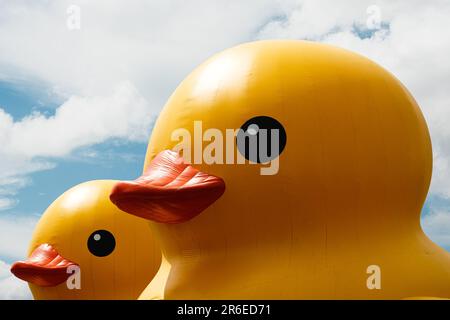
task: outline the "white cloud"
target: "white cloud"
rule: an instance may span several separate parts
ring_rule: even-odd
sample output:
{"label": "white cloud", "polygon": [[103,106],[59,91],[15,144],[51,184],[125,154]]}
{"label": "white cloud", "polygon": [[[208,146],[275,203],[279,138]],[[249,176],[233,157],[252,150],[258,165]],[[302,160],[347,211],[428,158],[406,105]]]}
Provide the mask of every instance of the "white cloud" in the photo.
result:
{"label": "white cloud", "polygon": [[28,245],[32,235],[32,232],[37,221],[37,217],[28,217],[8,216],[4,215],[0,217],[0,300],[5,299],[32,299],[31,293],[26,282],[19,280],[10,273],[10,265],[3,260],[1,260],[6,258],[11,261],[22,260],[26,257]]}
{"label": "white cloud", "polygon": [[31,293],[26,282],[22,281],[15,277],[10,272],[10,264],[1,259],[8,259],[8,261],[14,261],[26,259],[27,251],[32,235],[33,230],[39,217],[31,216],[0,215],[0,300],[7,299],[32,299]]}
{"label": "white cloud", "polygon": [[440,212],[433,212],[424,216],[422,220],[422,226],[425,232],[431,237],[433,241],[442,246],[450,250],[450,236],[449,232],[450,228],[450,213],[447,211],[442,211]]}
{"label": "white cloud", "polygon": [[137,91],[131,83],[124,82],[112,89],[112,94],[105,96],[89,96],[85,97],[75,96],[71,97],[57,109],[54,115],[49,117],[36,112],[18,121],[14,121],[12,116],[0,108],[0,143],[2,147],[0,151],[0,164],[2,168],[0,175],[0,210],[8,209],[14,206],[18,201],[13,197],[17,191],[27,185],[28,180],[26,175],[32,172],[53,168],[53,164],[47,160],[41,160],[46,157],[65,157],[78,148],[103,142],[111,138],[120,138],[130,141],[144,141],[148,139],[149,129],[153,116],[147,102]]}
{"label": "white cloud", "polygon": [[3,153],[4,149],[0,149],[0,168],[2,169],[0,172],[0,211],[9,209],[14,207],[19,202],[14,197],[19,191],[21,189],[30,183],[30,178],[26,176],[33,172],[51,169],[55,165],[48,161],[40,159],[32,159],[25,157],[22,155]]}
{"label": "white cloud", "polygon": [[[10,165],[8,169],[8,160],[6,156],[0,151],[0,164],[4,169],[3,173],[4,174],[0,173],[0,212],[6,210],[10,209],[17,205],[19,201],[13,197],[18,193],[18,191],[30,183],[30,179],[22,175],[14,176],[14,172]],[[14,164],[17,165],[17,163]]]}
{"label": "white cloud", "polygon": [[[12,79],[34,78],[48,83],[61,93],[75,93],[81,95],[102,94],[111,87],[124,80],[130,80],[147,100],[157,103],[152,108],[155,113],[180,80],[198,64],[215,52],[241,42],[250,40],[256,30],[273,15],[280,11],[281,6],[277,1],[263,0],[245,2],[236,0],[222,1],[195,0],[187,2],[182,0],[168,1],[129,1],[111,0],[107,2],[81,1],[34,1],[32,5],[24,1],[9,2],[3,6],[0,16],[0,65],[8,65],[3,78]],[[66,10],[73,3],[81,8],[81,30],[69,30],[65,24],[68,17]]]}
{"label": "white cloud", "polygon": [[0,198],[0,211],[5,210],[6,210],[13,207],[17,204],[17,200],[9,198]]}
{"label": "white cloud", "polygon": [[10,265],[1,260],[0,261],[0,300],[25,300],[32,299],[32,295],[26,282],[22,281],[15,277],[10,273]]}
{"label": "white cloud", "polygon": [[17,260],[24,259],[27,255],[28,246],[31,239],[34,228],[39,218],[35,216],[5,215],[0,215],[0,259]]}
{"label": "white cloud", "polygon": [[148,137],[149,126],[153,116],[149,109],[146,101],[130,83],[123,83],[115,89],[111,95],[104,97],[83,97],[73,96],[57,109],[54,116],[47,117],[39,113],[32,114],[15,123],[10,116],[0,109],[0,125],[2,132],[1,136],[5,138],[1,152],[5,154],[22,156],[30,158],[37,157],[59,157],[67,155],[72,151],[80,147],[102,142],[110,138],[123,138],[132,141],[146,141]]}

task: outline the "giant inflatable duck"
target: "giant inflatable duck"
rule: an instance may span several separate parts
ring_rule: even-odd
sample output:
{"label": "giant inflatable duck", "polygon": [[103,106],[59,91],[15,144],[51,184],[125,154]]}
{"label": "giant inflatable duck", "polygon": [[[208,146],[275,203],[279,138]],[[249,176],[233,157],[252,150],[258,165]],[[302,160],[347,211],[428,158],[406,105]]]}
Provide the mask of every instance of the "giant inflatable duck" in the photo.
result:
{"label": "giant inflatable duck", "polygon": [[110,202],[109,197],[112,187],[118,182],[111,180],[98,180],[83,183],[72,188],[55,200],[42,216],[35,230],[30,246],[28,260],[14,263],[11,271],[19,278],[29,282],[34,299],[136,299],[156,273],[161,263],[161,252],[155,238],[149,230],[148,221],[132,216],[121,211]]}
{"label": "giant inflatable duck", "polygon": [[[450,254],[427,238],[420,226],[420,214],[429,186],[432,169],[432,153],[428,129],[419,107],[407,89],[391,74],[367,58],[345,50],[322,44],[300,41],[262,41],[240,45],[216,55],[201,65],[184,80],[169,99],[158,119],[150,139],[143,176],[134,181],[122,181],[115,186],[109,198],[122,210],[149,220],[153,231],[161,242],[163,257],[160,269],[140,298],[149,299],[398,299],[412,297],[433,297],[450,298]],[[181,136],[195,140],[188,148],[180,148]],[[228,152],[231,144],[236,152],[234,159]],[[229,129],[237,130],[229,143]]]}

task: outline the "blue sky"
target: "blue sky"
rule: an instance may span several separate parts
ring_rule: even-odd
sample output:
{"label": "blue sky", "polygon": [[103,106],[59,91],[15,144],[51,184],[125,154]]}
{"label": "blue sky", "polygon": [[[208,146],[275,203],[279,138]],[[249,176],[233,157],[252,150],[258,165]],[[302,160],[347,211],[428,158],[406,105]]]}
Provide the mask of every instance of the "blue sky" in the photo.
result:
{"label": "blue sky", "polygon": [[[209,1],[205,0],[181,1],[138,1],[38,0],[33,2],[0,0],[0,150],[0,287],[0,299],[30,297],[24,285],[9,276],[9,263],[24,256],[30,235],[39,216],[56,197],[69,188],[81,182],[96,179],[132,179],[140,174],[151,128],[163,104],[182,79],[197,65],[216,52],[246,41],[278,38],[307,39],[329,43],[361,53],[388,69],[406,85],[420,105],[428,124],[433,142],[434,164],[433,178],[428,198],[423,210],[422,224],[429,237],[450,251],[450,131],[447,123],[450,116],[448,85],[450,81],[450,39],[446,33],[450,28],[450,4],[445,0],[420,1],[356,0],[291,0]],[[73,17],[67,10],[72,4],[80,8],[79,27],[73,28]]]}
{"label": "blue sky", "polygon": [[[17,203],[13,208],[3,211],[2,214],[13,214],[17,213],[25,215],[34,214],[41,214],[62,192],[79,183],[86,181],[98,179],[135,179],[141,172],[147,146],[146,142],[131,142],[116,140],[110,140],[96,145],[78,149],[68,156],[62,159],[57,158],[49,159],[54,166],[50,169],[36,172],[29,175],[31,182],[16,195]],[[61,101],[50,101],[44,92],[35,89],[31,90],[6,82],[0,82],[0,106],[17,121],[37,110],[48,116],[52,116]],[[48,99],[43,102],[43,97]]]}
{"label": "blue sky", "polygon": [[[82,182],[98,179],[133,179],[140,175],[147,146],[146,141],[136,142],[112,138],[91,146],[80,147],[64,157],[49,157],[45,160],[51,163],[48,169],[36,171],[27,175],[26,184],[13,196],[15,205],[0,211],[1,217],[21,223],[21,218],[30,218],[33,225],[39,217],[54,200],[66,190]],[[56,96],[52,99],[47,96],[45,88],[25,87],[21,84],[17,84],[5,82],[0,82],[0,105],[3,110],[13,116],[14,121],[19,121],[34,112],[39,112],[48,117],[54,116],[56,110],[62,102]],[[12,252],[9,250],[0,252],[0,260],[9,264],[24,256],[27,239],[23,240],[18,250]],[[31,237],[31,226],[26,230]]]}

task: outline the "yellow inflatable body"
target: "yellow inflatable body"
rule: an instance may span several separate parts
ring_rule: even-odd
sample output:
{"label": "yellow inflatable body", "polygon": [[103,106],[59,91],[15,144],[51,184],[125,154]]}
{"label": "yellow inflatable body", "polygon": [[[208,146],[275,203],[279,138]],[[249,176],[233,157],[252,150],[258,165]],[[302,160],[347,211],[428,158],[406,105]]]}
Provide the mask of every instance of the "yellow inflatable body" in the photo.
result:
{"label": "yellow inflatable body", "polygon": [[[278,158],[278,170],[264,175],[260,169],[270,164],[250,162],[239,164],[197,162],[191,165],[202,172],[222,179],[226,187],[222,196],[218,193],[211,197],[213,203],[196,216],[181,220],[173,204],[159,203],[158,197],[153,197],[158,204],[152,208],[158,215],[130,207],[125,211],[150,218],[152,230],[160,240],[163,252],[163,260],[157,275],[141,295],[140,299],[398,299],[423,296],[450,298],[450,254],[427,238],[420,227],[420,212],[428,190],[432,169],[432,155],[429,133],[420,109],[406,88],[391,74],[366,58],[348,51],[326,45],[301,41],[261,41],[238,46],[216,55],[197,68],[183,81],[170,98],[159,117],[150,139],[144,170],[148,176],[155,167],[151,162],[164,150],[178,150],[180,141],[177,129],[184,128],[194,137],[200,122],[203,132],[214,127],[225,134],[227,129],[237,129],[259,117],[274,119],[285,129],[285,146]],[[113,202],[124,208],[134,196],[119,198],[118,194],[127,189],[126,185],[110,196]],[[212,139],[204,136],[200,147],[206,148]],[[201,198],[201,188],[188,196]],[[176,214],[165,218],[158,214],[172,211]],[[191,155],[198,153],[192,145]],[[148,182],[145,177],[135,183]]]}
{"label": "yellow inflatable body", "polygon": [[[156,273],[161,263],[161,252],[156,240],[150,232],[147,221],[122,212],[109,201],[109,194],[116,181],[110,180],[97,180],[83,183],[70,189],[53,202],[41,218],[35,230],[29,249],[29,257],[27,261],[18,262],[12,266],[12,273],[28,282],[35,299],[136,299]],[[69,279],[71,275],[79,276],[79,287],[75,278]],[[74,270],[74,265],[78,270]]]}

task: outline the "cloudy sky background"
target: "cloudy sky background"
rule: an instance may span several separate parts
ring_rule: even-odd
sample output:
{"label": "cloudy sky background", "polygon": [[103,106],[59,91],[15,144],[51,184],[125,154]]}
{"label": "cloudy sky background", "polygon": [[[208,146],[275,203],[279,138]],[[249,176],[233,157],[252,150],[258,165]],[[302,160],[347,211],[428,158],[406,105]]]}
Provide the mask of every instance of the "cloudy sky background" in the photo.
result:
{"label": "cloudy sky background", "polygon": [[[193,68],[211,55],[228,47],[251,40],[278,38],[305,39],[330,43],[356,51],[374,60],[392,72],[408,87],[422,108],[432,135],[434,158],[434,170],[431,190],[422,215],[422,224],[429,237],[450,251],[450,124],[449,88],[450,80],[450,36],[450,4],[448,0],[371,1],[291,0],[276,1],[260,0],[242,1],[230,0],[98,1],[0,0],[0,299],[29,298],[30,294],[26,285],[10,276],[9,269],[11,262],[25,257],[27,245],[34,226],[40,215],[53,200],[66,189],[82,181],[105,178],[130,179],[138,175],[142,165],[147,142],[154,120],[167,98],[177,85]],[[80,8],[80,29],[76,28],[75,14]]]}

